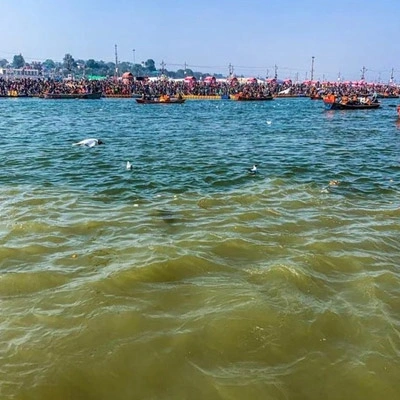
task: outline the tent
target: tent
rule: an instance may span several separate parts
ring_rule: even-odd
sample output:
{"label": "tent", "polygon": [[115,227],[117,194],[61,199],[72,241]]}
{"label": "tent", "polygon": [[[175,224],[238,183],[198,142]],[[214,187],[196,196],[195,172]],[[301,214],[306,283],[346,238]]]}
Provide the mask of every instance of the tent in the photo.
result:
{"label": "tent", "polygon": [[204,78],[203,82],[208,84],[212,84],[216,83],[216,78],[213,76],[208,76]]}
{"label": "tent", "polygon": [[132,82],[134,78],[133,74],[130,72],[124,72],[122,75],[122,81],[124,84],[128,84]]}

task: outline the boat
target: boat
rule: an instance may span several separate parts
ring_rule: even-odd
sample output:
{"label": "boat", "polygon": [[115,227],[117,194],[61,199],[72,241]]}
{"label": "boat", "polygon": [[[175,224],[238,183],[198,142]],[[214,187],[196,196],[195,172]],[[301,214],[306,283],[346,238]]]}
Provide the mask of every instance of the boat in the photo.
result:
{"label": "boat", "polygon": [[239,95],[234,95],[230,98],[237,101],[262,101],[273,100],[273,96],[272,95],[262,96],[253,96],[245,95],[237,94]]}
{"label": "boat", "polygon": [[380,103],[375,99],[373,99],[362,97],[355,100],[348,100],[342,97],[337,98],[336,96],[332,95],[328,95],[323,98],[324,103],[326,110],[343,110],[366,109],[376,109],[380,107]]}
{"label": "boat", "polygon": [[100,99],[102,96],[102,92],[95,92],[91,93],[47,93],[43,94],[43,98],[48,99]]}
{"label": "boat", "polygon": [[20,93],[16,90],[10,90],[5,93],[1,93],[0,96],[1,97],[14,98],[29,97],[29,95],[25,93]]}
{"label": "boat", "polygon": [[274,98],[304,98],[308,97],[307,95],[299,93],[300,94],[279,94],[279,93],[274,95]]}
{"label": "boat", "polygon": [[25,98],[32,97],[34,96],[30,96],[26,94],[15,94],[9,95],[11,94],[0,94],[0,98]]}
{"label": "boat", "polygon": [[399,120],[400,118],[400,106],[399,104],[396,108],[397,113]]}
{"label": "boat", "polygon": [[140,104],[181,104],[185,102],[185,99],[181,98],[170,98],[166,99],[160,98],[154,98],[150,99],[146,98],[136,98],[136,102]]}
{"label": "boat", "polygon": [[377,96],[379,98],[383,98],[387,99],[398,98],[400,97],[398,94],[392,94],[382,93],[378,93]]}
{"label": "boat", "polygon": [[183,94],[182,97],[187,100],[229,100],[231,96],[227,95],[193,95]]}
{"label": "boat", "polygon": [[104,94],[103,97],[108,98],[129,98],[129,99],[133,98],[133,96],[128,94]]}

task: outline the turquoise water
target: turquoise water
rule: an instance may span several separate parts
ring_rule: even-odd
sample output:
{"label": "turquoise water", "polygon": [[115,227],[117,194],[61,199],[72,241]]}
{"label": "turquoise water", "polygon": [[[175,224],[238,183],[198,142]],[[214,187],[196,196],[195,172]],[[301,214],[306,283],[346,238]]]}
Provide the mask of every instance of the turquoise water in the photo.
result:
{"label": "turquoise water", "polygon": [[[384,99],[381,110],[325,111],[322,102],[299,98],[247,103],[228,101],[189,101],[181,105],[139,105],[130,99],[74,100],[0,99],[0,202],[0,399],[310,399],[400,399],[400,132],[393,101]],[[101,138],[106,145],[93,148],[80,148],[71,144],[87,137]],[[246,169],[257,163],[259,173],[251,176]],[[124,168],[128,159],[134,166],[130,172]]]}

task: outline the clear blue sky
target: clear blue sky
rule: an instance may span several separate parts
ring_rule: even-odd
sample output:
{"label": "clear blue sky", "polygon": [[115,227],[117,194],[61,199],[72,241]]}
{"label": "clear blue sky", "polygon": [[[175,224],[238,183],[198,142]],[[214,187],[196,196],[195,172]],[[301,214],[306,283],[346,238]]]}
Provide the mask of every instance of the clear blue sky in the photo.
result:
{"label": "clear blue sky", "polygon": [[14,55],[21,53],[27,61],[51,59],[61,61],[66,53],[70,53],[75,59],[115,61],[115,45],[117,45],[119,61],[140,62],[152,58],[158,68],[163,60],[168,70],[183,69],[185,62],[193,70],[208,73],[228,73],[228,65],[232,64],[237,75],[266,77],[274,75],[274,66],[278,67],[278,78],[310,78],[312,60],[314,56],[314,79],[337,80],[339,72],[344,80],[360,79],[362,67],[366,67],[365,78],[369,81],[388,81],[393,67],[395,80],[400,83],[400,54],[398,42],[400,37],[400,0],[394,0],[206,0],[200,1],[174,0],[1,0],[0,9],[1,36],[0,45],[0,57],[12,61]]}

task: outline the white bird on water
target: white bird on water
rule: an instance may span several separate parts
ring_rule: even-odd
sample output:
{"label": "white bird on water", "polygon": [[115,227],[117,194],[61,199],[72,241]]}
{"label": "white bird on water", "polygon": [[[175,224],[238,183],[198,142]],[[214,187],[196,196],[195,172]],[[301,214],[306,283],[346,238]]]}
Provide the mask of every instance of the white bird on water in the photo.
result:
{"label": "white bird on water", "polygon": [[248,169],[249,173],[254,174],[256,174],[258,170],[257,169],[257,164],[254,164],[253,167],[252,167]]}
{"label": "white bird on water", "polygon": [[73,146],[79,146],[94,147],[98,145],[104,144],[104,143],[101,139],[89,138],[73,144]]}
{"label": "white bird on water", "polygon": [[129,161],[127,161],[126,166],[127,171],[128,170],[132,170],[133,168],[133,166],[131,162]]}

